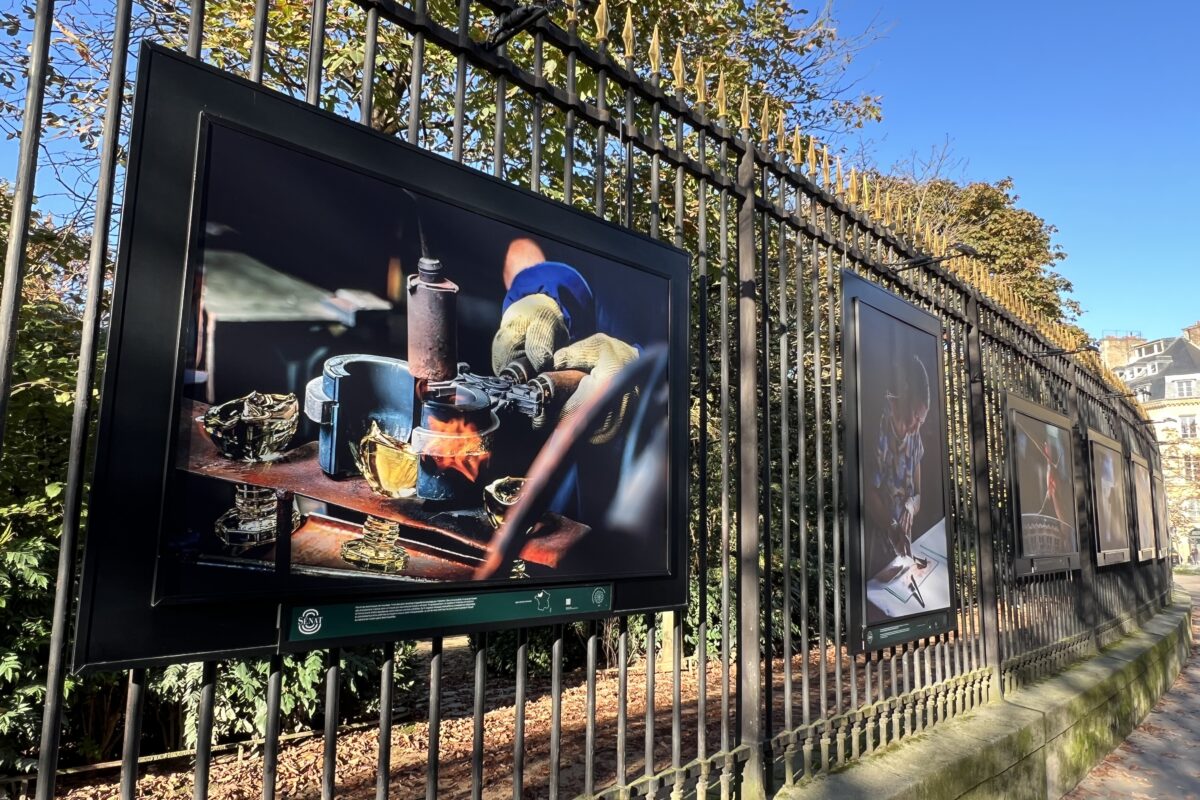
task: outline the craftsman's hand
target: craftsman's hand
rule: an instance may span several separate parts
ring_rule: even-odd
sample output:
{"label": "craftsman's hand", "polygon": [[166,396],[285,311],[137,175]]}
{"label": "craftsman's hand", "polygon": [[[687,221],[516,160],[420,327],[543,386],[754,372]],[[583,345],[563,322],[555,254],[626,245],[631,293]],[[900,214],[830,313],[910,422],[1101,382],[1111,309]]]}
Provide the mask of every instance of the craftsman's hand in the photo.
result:
{"label": "craftsman's hand", "polygon": [[[578,369],[589,373],[580,382],[575,392],[565,403],[559,417],[560,423],[570,420],[589,400],[603,391],[618,372],[638,357],[637,349],[606,334],[598,333],[555,352],[553,358],[554,370]],[[618,433],[630,401],[637,392],[635,387],[621,397],[617,408],[611,411],[591,437],[590,441],[596,445],[610,441]]]}
{"label": "craftsman's hand", "polygon": [[919,508],[919,495],[914,495],[905,501],[904,508],[901,515],[900,522],[901,527],[907,536],[911,537],[912,530],[912,526]]}
{"label": "craftsman's hand", "polygon": [[523,353],[529,360],[535,372],[542,372],[551,367],[554,354],[569,338],[564,316],[557,302],[549,296],[542,294],[531,294],[513,303],[504,313],[492,344],[492,360],[493,374],[498,374]]}

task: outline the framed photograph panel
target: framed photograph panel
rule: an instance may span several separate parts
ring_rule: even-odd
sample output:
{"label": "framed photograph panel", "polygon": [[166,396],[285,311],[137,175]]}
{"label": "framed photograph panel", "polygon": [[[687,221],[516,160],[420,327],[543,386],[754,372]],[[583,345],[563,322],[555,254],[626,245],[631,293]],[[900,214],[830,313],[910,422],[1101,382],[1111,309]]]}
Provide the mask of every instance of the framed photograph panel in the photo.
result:
{"label": "framed photograph panel", "polygon": [[1132,455],[1130,461],[1134,496],[1133,509],[1135,513],[1136,553],[1138,561],[1156,560],[1158,556],[1158,547],[1156,537],[1156,528],[1150,471],[1148,462],[1140,456]]}
{"label": "framed photograph panel", "polygon": [[689,259],[686,253],[151,44],[141,53],[77,628],[75,666],[114,668],[295,650],[447,632],[519,627],[682,606],[686,601],[688,302]]}
{"label": "framed photograph panel", "polygon": [[1152,480],[1154,500],[1156,538],[1158,553],[1158,558],[1170,558],[1173,545],[1171,539],[1165,489],[1161,475],[1154,475]]}
{"label": "framed photograph panel", "polygon": [[949,460],[944,392],[942,324],[939,319],[850,272],[842,272],[845,397],[847,428],[846,470],[852,551],[851,644],[859,653],[943,633],[954,628],[954,587],[948,467]]}
{"label": "framed photograph panel", "polygon": [[1102,566],[1130,561],[1130,543],[1129,516],[1127,506],[1127,478],[1125,472],[1125,460],[1120,443],[1113,439],[1090,429],[1088,435],[1090,449],[1093,509],[1096,528],[1096,549],[1097,565]]}
{"label": "framed photograph panel", "polygon": [[1015,521],[1019,544],[1015,567],[1017,576],[1078,569],[1080,565],[1078,526],[1076,516],[1075,479],[1071,422],[1068,418],[1009,393],[1006,398],[1009,426],[1009,460]]}

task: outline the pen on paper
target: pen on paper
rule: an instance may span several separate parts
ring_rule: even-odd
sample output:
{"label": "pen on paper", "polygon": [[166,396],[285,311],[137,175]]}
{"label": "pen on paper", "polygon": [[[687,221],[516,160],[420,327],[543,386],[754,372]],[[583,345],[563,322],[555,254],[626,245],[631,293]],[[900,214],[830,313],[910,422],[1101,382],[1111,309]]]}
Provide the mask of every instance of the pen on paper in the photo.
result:
{"label": "pen on paper", "polygon": [[913,592],[913,595],[917,600],[923,609],[925,604],[919,590],[919,588],[914,576],[910,575],[910,586]]}

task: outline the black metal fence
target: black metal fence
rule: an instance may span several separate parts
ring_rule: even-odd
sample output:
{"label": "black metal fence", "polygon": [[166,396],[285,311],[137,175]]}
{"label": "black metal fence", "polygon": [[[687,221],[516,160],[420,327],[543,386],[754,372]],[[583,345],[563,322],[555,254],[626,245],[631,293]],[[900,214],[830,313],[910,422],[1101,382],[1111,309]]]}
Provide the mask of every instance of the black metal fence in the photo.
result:
{"label": "black metal fence", "polygon": [[[110,88],[127,86],[133,36],[163,39],[197,56],[603,217],[683,246],[694,258],[691,540],[695,581],[688,613],[589,626],[580,696],[563,670],[564,630],[552,633],[548,756],[532,759],[525,745],[529,636],[519,633],[515,681],[502,687],[515,706],[503,729],[512,757],[499,780],[484,763],[497,735],[484,725],[496,679],[488,674],[486,639],[474,651],[473,740],[468,782],[439,784],[444,676],[442,639],[428,643],[421,678],[427,764],[424,787],[391,782],[393,650],[383,654],[377,796],[673,796],[684,793],[754,796],[846,763],[951,718],[1094,651],[1140,623],[1168,600],[1171,578],[1165,560],[1095,568],[1086,455],[1077,443],[1082,570],[1017,579],[1012,566],[1016,541],[1008,492],[1003,394],[1014,391],[1157,459],[1151,432],[1094,356],[1041,353],[1074,348],[1065,330],[1040,318],[983,265],[963,256],[939,260],[947,244],[865,180],[846,175],[814,138],[787,134],[766,107],[755,122],[747,95],[677,58],[668,86],[656,48],[643,56],[650,70],[640,72],[627,33],[624,54],[614,54],[605,5],[585,18],[570,7],[538,21],[504,46],[487,47],[478,29],[512,10],[507,0],[256,3],[248,30],[226,19],[229,3],[167,7],[167,25],[136,25],[143,7],[115,0],[113,41],[105,58]],[[847,647],[849,532],[845,514],[839,276],[845,268],[877,282],[943,319],[957,629],[953,633],[857,656]],[[128,92],[108,91],[95,165],[92,238],[37,795],[53,797],[89,423],[113,226],[119,214],[122,138],[128,115]],[[31,44],[24,121],[0,311],[0,403],[7,402],[41,132],[55,3],[39,0]],[[362,41],[358,86],[324,83],[328,14],[350,15]],[[204,664],[197,718],[194,797],[207,797],[215,691],[223,665]],[[129,673],[120,796],[135,796],[146,672]],[[261,743],[263,797],[276,795],[282,660],[270,660],[265,741]],[[323,798],[339,790],[336,772],[339,653],[327,660]],[[649,648],[635,655],[629,629],[644,621]],[[600,649],[614,643],[615,669],[600,669]],[[616,714],[596,710],[604,693],[616,694]],[[659,672],[656,644],[672,656]]]}

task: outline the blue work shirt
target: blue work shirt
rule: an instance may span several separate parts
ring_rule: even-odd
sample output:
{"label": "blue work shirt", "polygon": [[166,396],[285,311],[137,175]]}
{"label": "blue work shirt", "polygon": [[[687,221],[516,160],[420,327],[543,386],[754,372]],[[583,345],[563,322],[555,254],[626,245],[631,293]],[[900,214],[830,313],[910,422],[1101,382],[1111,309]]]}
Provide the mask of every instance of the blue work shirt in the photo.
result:
{"label": "blue work shirt", "polygon": [[565,263],[547,261],[528,267],[515,276],[502,304],[502,313],[519,300],[534,294],[544,294],[555,300],[563,314],[570,340],[574,343],[598,332],[596,302],[590,286],[579,272]]}

